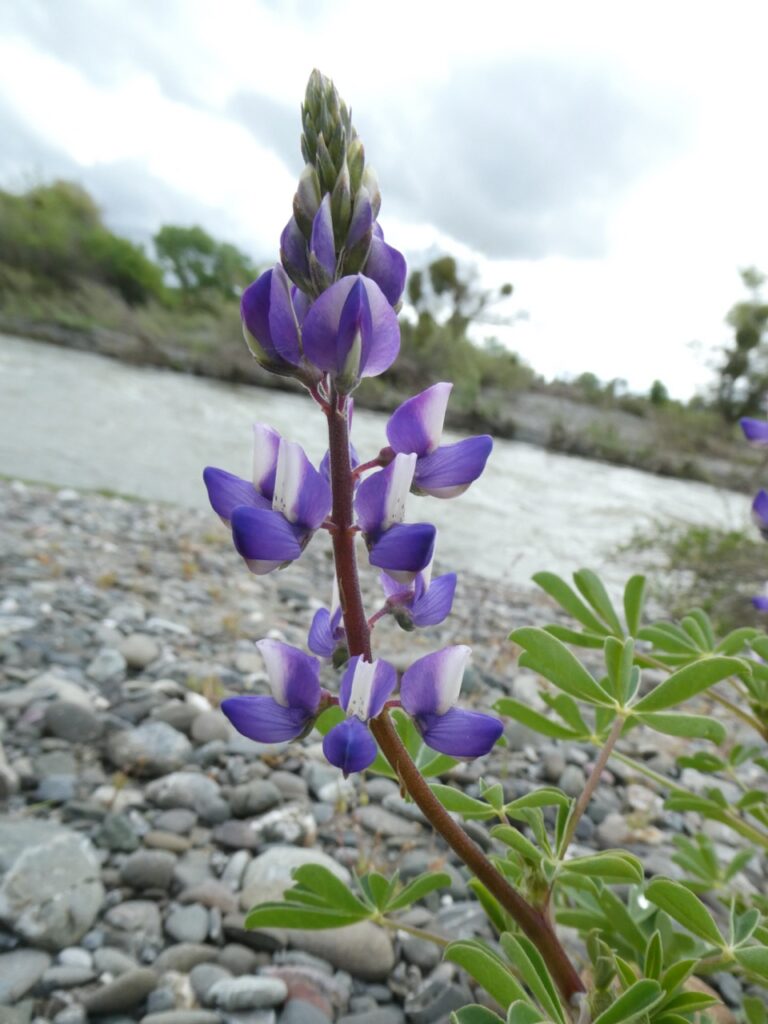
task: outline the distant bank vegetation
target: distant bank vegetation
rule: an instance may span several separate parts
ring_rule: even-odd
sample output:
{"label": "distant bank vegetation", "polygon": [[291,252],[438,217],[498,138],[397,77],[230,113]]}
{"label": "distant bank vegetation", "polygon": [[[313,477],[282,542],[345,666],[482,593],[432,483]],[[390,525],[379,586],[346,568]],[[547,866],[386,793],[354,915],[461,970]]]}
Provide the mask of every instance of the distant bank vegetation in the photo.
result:
{"label": "distant bank vegetation", "polygon": [[[766,339],[768,307],[762,300],[763,276],[751,269],[742,274],[749,295],[727,314],[734,340],[725,349],[709,395],[684,403],[671,399],[661,378],[655,381],[647,395],[629,394],[624,380],[603,381],[589,371],[570,381],[546,381],[497,339],[497,328],[525,316],[511,309],[512,284],[489,291],[451,256],[443,256],[410,273],[402,319],[402,355],[392,372],[361,387],[359,400],[376,408],[443,378],[456,381],[452,406],[455,424],[485,427],[505,437],[518,436],[560,450],[673,474],[708,479],[712,477],[700,456],[739,462],[745,453],[731,426],[740,415],[761,415],[768,382]],[[237,381],[270,384],[250,357],[240,337],[238,298],[261,269],[235,245],[217,240],[199,226],[163,225],[152,239],[152,251],[109,230],[93,198],[75,183],[59,181],[16,194],[0,191],[0,329],[100,351],[119,357]]]}

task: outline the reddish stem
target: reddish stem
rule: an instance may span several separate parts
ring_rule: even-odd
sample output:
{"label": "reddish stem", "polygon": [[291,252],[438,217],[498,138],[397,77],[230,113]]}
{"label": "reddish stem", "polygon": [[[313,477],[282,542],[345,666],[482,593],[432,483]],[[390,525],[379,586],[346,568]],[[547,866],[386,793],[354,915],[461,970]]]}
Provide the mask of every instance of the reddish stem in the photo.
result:
{"label": "reddish stem", "polygon": [[[562,946],[546,913],[531,905],[512,887],[463,829],[448,813],[432,792],[402,743],[385,708],[382,714],[368,723],[380,747],[405,789],[436,830],[473,873],[509,913],[539,950],[568,1005],[573,1005],[575,997],[586,991],[584,985]],[[363,607],[354,546],[353,479],[350,460],[347,412],[332,396],[331,407],[327,410],[332,494],[332,517],[337,529],[332,535],[335,562],[341,603],[350,655],[361,655],[368,661],[372,660],[369,625]]]}

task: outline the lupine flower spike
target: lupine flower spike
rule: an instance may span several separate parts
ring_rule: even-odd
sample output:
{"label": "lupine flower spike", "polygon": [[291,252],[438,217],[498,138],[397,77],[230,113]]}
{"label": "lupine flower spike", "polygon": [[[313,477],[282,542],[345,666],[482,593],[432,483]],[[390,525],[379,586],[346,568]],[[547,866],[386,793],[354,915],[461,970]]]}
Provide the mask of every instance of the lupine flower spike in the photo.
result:
{"label": "lupine flower spike", "polygon": [[358,655],[350,660],[341,681],[339,691],[339,702],[348,717],[329,731],[323,742],[323,750],[328,761],[341,769],[345,776],[352,772],[360,771],[370,766],[376,758],[377,746],[367,726],[367,722],[381,713],[397,682],[397,675],[393,666],[384,660],[368,662]]}

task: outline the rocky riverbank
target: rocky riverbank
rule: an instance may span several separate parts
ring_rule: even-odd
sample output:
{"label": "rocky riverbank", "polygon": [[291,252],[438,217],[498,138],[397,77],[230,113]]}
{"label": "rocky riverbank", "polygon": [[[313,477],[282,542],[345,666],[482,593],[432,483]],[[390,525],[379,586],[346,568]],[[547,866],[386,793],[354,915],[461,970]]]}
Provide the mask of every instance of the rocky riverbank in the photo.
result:
{"label": "rocky riverbank", "polygon": [[[0,1020],[13,1024],[81,1024],[88,1019],[149,1024],[437,1024],[473,997],[470,984],[428,941],[366,923],[335,931],[245,931],[244,910],[286,888],[292,868],[311,859],[323,862],[346,882],[356,870],[399,871],[404,879],[438,867],[452,875],[451,887],[410,913],[409,922],[451,938],[487,934],[483,915],[468,893],[464,871],[387,778],[343,778],[322,757],[317,733],[298,744],[266,748],[235,735],[216,707],[226,694],[266,692],[266,677],[253,641],[267,635],[302,645],[313,612],[330,595],[329,557],[321,537],[289,571],[255,579],[244,570],[216,517],[164,506],[0,482],[0,794],[5,798],[0,825]],[[414,656],[449,642],[469,642],[475,655],[463,689],[466,702],[487,708],[502,693],[537,703],[537,681],[517,667],[506,635],[513,626],[549,622],[553,611],[537,593],[463,576],[453,616],[440,628],[408,635],[385,623],[376,633],[380,652],[404,667]],[[641,855],[649,872],[674,873],[671,838],[699,823],[662,811],[660,795],[619,767],[607,774],[576,834],[581,847],[628,846]],[[582,790],[593,750],[553,743],[510,723],[505,748],[453,772],[453,781],[472,793],[480,777],[501,782],[510,799],[545,781],[575,795]],[[675,772],[676,741],[632,734],[637,753],[662,772]],[[714,978],[726,1003],[740,1005],[740,983],[720,974]],[[751,863],[741,876],[746,886],[766,887],[766,865]],[[471,829],[483,847],[491,844],[484,826]],[[722,828],[714,838],[730,845],[736,838]]]}

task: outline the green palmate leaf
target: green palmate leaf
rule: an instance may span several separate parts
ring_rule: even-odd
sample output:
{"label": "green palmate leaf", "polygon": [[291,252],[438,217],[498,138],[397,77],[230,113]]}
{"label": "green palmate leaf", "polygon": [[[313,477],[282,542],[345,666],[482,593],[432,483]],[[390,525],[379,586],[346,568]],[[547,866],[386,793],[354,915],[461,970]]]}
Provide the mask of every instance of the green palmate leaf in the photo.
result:
{"label": "green palmate leaf", "polygon": [[577,587],[583,596],[597,612],[613,633],[619,636],[623,635],[622,627],[612,603],[602,582],[595,573],[587,569],[582,569],[574,573],[573,577]]}
{"label": "green palmate leaf", "polygon": [[739,659],[716,656],[702,658],[675,672],[635,705],[635,711],[640,712],[659,711],[680,704],[735,673],[743,671],[744,663]]}
{"label": "green palmate leaf", "polygon": [[335,910],[368,917],[369,910],[352,892],[349,887],[328,869],[320,865],[310,863],[302,865],[294,870],[293,877],[297,889],[288,892],[289,898],[298,888],[305,889],[323,899],[327,906]]}
{"label": "green palmate leaf", "polygon": [[743,1008],[747,1022],[747,1024],[768,1024],[768,1005],[757,997],[748,996],[744,998]]}
{"label": "green palmate leaf", "polygon": [[646,897],[653,903],[680,924],[699,937],[721,949],[724,945],[723,940],[712,916],[697,896],[681,884],[665,879],[654,879],[646,888]]}
{"label": "green palmate leaf", "polygon": [[523,627],[510,634],[510,639],[523,648],[525,653],[519,659],[521,665],[529,667],[573,697],[591,704],[610,706],[612,702],[610,697],[565,645],[541,629],[533,627]]}
{"label": "green palmate leaf", "polygon": [[623,601],[628,631],[633,636],[637,634],[639,628],[645,601],[646,585],[646,578],[641,575],[633,575],[625,586]]}
{"label": "green palmate leaf", "polygon": [[664,1011],[668,1013],[673,1012],[681,1014],[688,1014],[706,1009],[710,1007],[718,1004],[718,999],[705,993],[695,992],[684,992],[671,997],[664,1005]]}
{"label": "green palmate leaf", "polygon": [[606,1010],[595,1019],[594,1024],[620,1024],[634,1020],[641,1015],[646,1013],[662,999],[663,995],[659,982],[647,979],[636,982],[625,992]]}
{"label": "green palmate leaf", "polygon": [[698,959],[691,959],[681,960],[669,967],[662,976],[661,981],[662,987],[666,993],[673,993],[690,975],[698,963]]}
{"label": "green palmate leaf", "polygon": [[681,626],[699,648],[704,651],[711,651],[715,644],[715,638],[708,617],[699,609],[697,609],[681,620]]}
{"label": "green palmate leaf", "polygon": [[525,936],[516,937],[510,933],[505,933],[501,938],[501,944],[505,953],[534,997],[554,1020],[564,1024],[566,1019],[554,984],[541,955]]}
{"label": "green palmate leaf", "polygon": [[551,624],[544,627],[545,631],[565,643],[586,648],[599,649],[603,647],[604,639],[604,634],[596,634],[585,631],[578,631],[556,624]]}
{"label": "green palmate leaf", "polygon": [[[654,1015],[653,1020],[653,1024],[690,1024],[690,1018],[684,1017],[679,1014],[672,1012],[668,1013],[664,1012],[659,1015]],[[701,1024],[713,1024],[709,1018],[705,1018],[701,1020]]]}
{"label": "green palmate leaf", "polygon": [[430,789],[447,811],[455,812],[468,819],[483,820],[495,817],[497,812],[488,802],[476,799],[451,786],[440,784],[431,784]]}
{"label": "green palmate leaf", "polygon": [[753,947],[743,948],[735,951],[734,955],[736,960],[742,968],[763,979],[768,980],[768,947],[764,946],[751,946]]}
{"label": "green palmate leaf", "polygon": [[649,712],[636,715],[637,720],[653,730],[669,735],[687,738],[696,738],[705,739],[717,744],[722,744],[726,737],[726,730],[724,725],[717,720],[706,716],[669,712]]}
{"label": "green palmate leaf", "polygon": [[397,872],[391,881],[377,872],[371,872],[364,875],[360,878],[360,883],[366,895],[373,905],[379,910],[383,910],[386,906],[397,882]]}
{"label": "green palmate leaf", "polygon": [[663,950],[660,932],[656,930],[649,940],[645,953],[644,962],[644,975],[653,980],[660,980],[663,963]]}
{"label": "green palmate leaf", "polygon": [[707,751],[700,751],[694,754],[678,757],[676,762],[679,768],[692,768],[703,773],[712,773],[726,769],[726,762],[719,757]]}
{"label": "green palmate leaf", "polygon": [[541,788],[514,800],[504,805],[504,813],[513,817],[516,811],[551,806],[570,806],[571,801],[562,791],[553,787],[541,787]]}
{"label": "green palmate leaf", "polygon": [[510,927],[511,919],[499,902],[477,878],[471,878],[467,884],[477,898],[491,923],[499,935]]}
{"label": "green palmate leaf", "polygon": [[515,1000],[526,999],[525,992],[512,974],[508,966],[491,950],[479,941],[471,940],[462,940],[449,944],[444,953],[445,959],[459,965],[485,989],[499,1005],[505,1009]]}
{"label": "green palmate leaf", "polygon": [[686,655],[698,655],[699,651],[685,632],[668,623],[657,623],[650,626],[644,627],[637,633],[637,638],[651,643],[660,649],[673,654]]}
{"label": "green palmate leaf", "polygon": [[542,699],[568,726],[581,736],[590,737],[590,731],[583,717],[575,700],[567,694],[561,692],[556,694],[542,693]]}
{"label": "green palmate leaf", "polygon": [[732,923],[732,945],[741,945],[751,938],[760,921],[760,913],[756,908],[752,908],[738,916],[734,916]]}
{"label": "green palmate leaf", "polygon": [[491,829],[491,835],[517,852],[524,860],[533,865],[537,865],[541,860],[543,855],[534,844],[516,829],[510,826],[499,825]]}
{"label": "green palmate leaf", "polygon": [[743,650],[747,643],[753,638],[758,635],[758,631],[752,628],[745,627],[733,630],[724,637],[714,649],[716,653],[732,656]]}
{"label": "green palmate leaf", "polygon": [[562,578],[554,574],[546,572],[541,572],[533,575],[533,580],[547,593],[559,603],[561,607],[589,630],[598,634],[605,635],[607,631],[605,626]]}
{"label": "green palmate leaf", "polygon": [[563,871],[598,878],[607,883],[619,883],[623,882],[641,884],[644,879],[644,871],[640,860],[632,854],[621,851],[606,851],[606,852],[582,857],[572,858],[563,863]]}
{"label": "green palmate leaf", "polygon": [[547,1024],[539,1011],[529,1003],[520,1001],[516,1001],[510,1005],[507,1016],[506,1024]]}
{"label": "green palmate leaf", "polygon": [[403,909],[422,899],[431,892],[440,888],[447,888],[451,882],[451,876],[444,872],[428,872],[417,876],[389,901],[386,907],[387,911],[391,912]]}
{"label": "green palmate leaf", "polygon": [[569,740],[580,739],[579,734],[571,729],[560,724],[532,709],[527,705],[511,698],[501,698],[492,706],[498,713],[512,718],[539,733],[554,738]]}
{"label": "green palmate leaf", "polygon": [[458,760],[444,754],[437,754],[424,744],[422,747],[416,760],[416,763],[422,775],[427,778],[438,776],[445,774],[458,764]]}
{"label": "green palmate leaf", "polygon": [[471,1004],[452,1013],[450,1018],[451,1024],[504,1024],[501,1018],[492,1011],[478,1004]]}
{"label": "green palmate leaf", "polygon": [[342,927],[356,923],[372,915],[368,910],[363,914],[356,914],[324,908],[284,903],[264,903],[253,908],[247,915],[245,921],[246,929],[268,928],[279,928],[321,930]]}
{"label": "green palmate leaf", "polygon": [[726,881],[732,880],[749,862],[756,854],[756,849],[746,849],[739,852],[734,856],[725,870],[724,877]]}

